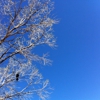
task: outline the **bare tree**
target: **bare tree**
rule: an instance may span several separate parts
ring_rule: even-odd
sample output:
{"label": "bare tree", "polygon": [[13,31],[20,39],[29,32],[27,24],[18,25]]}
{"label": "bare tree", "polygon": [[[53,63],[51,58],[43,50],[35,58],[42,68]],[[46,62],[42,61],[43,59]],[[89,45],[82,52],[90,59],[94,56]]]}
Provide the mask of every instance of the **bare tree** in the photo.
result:
{"label": "bare tree", "polygon": [[51,18],[50,17],[50,12],[52,11],[53,7],[53,3],[49,0],[0,0],[0,100],[14,100],[18,99],[19,100],[25,100],[30,98],[37,94],[42,100],[44,100],[48,97],[49,93],[47,89],[49,83],[49,79],[44,81],[42,76],[39,72],[37,68],[33,63],[37,61],[44,64],[44,65],[52,63],[51,62],[46,56],[48,56],[45,54],[41,57],[34,53],[33,50],[35,47],[41,45],[46,44],[51,47],[55,47],[55,41],[56,41],[52,33],[52,25],[56,23],[56,21]]}

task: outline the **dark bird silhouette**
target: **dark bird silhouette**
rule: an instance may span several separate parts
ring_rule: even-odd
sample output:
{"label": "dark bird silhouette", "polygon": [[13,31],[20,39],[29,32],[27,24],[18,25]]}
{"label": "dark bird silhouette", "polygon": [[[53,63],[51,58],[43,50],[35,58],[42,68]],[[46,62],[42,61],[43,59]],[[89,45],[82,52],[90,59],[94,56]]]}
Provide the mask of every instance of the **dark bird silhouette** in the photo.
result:
{"label": "dark bird silhouette", "polygon": [[19,73],[17,73],[16,76],[16,81],[20,80],[19,79]]}

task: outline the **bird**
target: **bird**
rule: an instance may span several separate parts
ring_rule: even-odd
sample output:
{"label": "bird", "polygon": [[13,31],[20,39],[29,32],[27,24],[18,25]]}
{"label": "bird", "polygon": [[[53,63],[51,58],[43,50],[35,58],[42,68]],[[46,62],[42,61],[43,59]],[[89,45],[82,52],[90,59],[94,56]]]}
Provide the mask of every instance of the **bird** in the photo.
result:
{"label": "bird", "polygon": [[16,76],[16,81],[20,80],[19,79],[19,73],[17,73]]}

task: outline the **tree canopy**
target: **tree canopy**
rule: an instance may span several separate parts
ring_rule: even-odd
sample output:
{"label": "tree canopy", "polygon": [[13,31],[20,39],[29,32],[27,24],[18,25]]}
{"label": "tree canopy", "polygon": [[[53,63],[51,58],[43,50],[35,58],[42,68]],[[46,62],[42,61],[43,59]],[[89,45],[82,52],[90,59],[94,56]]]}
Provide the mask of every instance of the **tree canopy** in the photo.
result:
{"label": "tree canopy", "polygon": [[[34,64],[34,62],[39,62],[45,65],[52,63],[50,62],[52,61],[47,58],[47,54],[43,54],[43,56],[39,56],[39,55],[34,53],[33,50],[36,46],[43,45],[47,45],[51,47],[55,47],[56,45],[56,41],[53,34],[52,33],[52,27],[56,22],[52,17],[51,19],[50,14],[53,9],[53,4],[54,3],[49,0],[1,0],[0,3],[0,52],[0,100],[17,100],[15,99],[21,100],[25,100],[29,98],[33,97],[33,94],[37,94],[41,99],[45,100],[48,96],[49,92],[48,93],[47,88],[49,83],[49,79],[44,81],[42,76],[39,72],[37,67]],[[19,81],[20,84],[24,84],[24,86],[18,85]]]}

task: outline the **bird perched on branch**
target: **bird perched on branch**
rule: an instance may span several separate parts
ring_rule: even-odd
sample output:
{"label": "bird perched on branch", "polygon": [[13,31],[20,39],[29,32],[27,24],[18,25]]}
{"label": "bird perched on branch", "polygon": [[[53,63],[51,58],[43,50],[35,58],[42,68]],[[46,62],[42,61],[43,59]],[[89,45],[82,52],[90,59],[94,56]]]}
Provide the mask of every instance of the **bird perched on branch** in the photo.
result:
{"label": "bird perched on branch", "polygon": [[16,76],[16,81],[20,80],[19,79],[19,73],[17,73]]}

